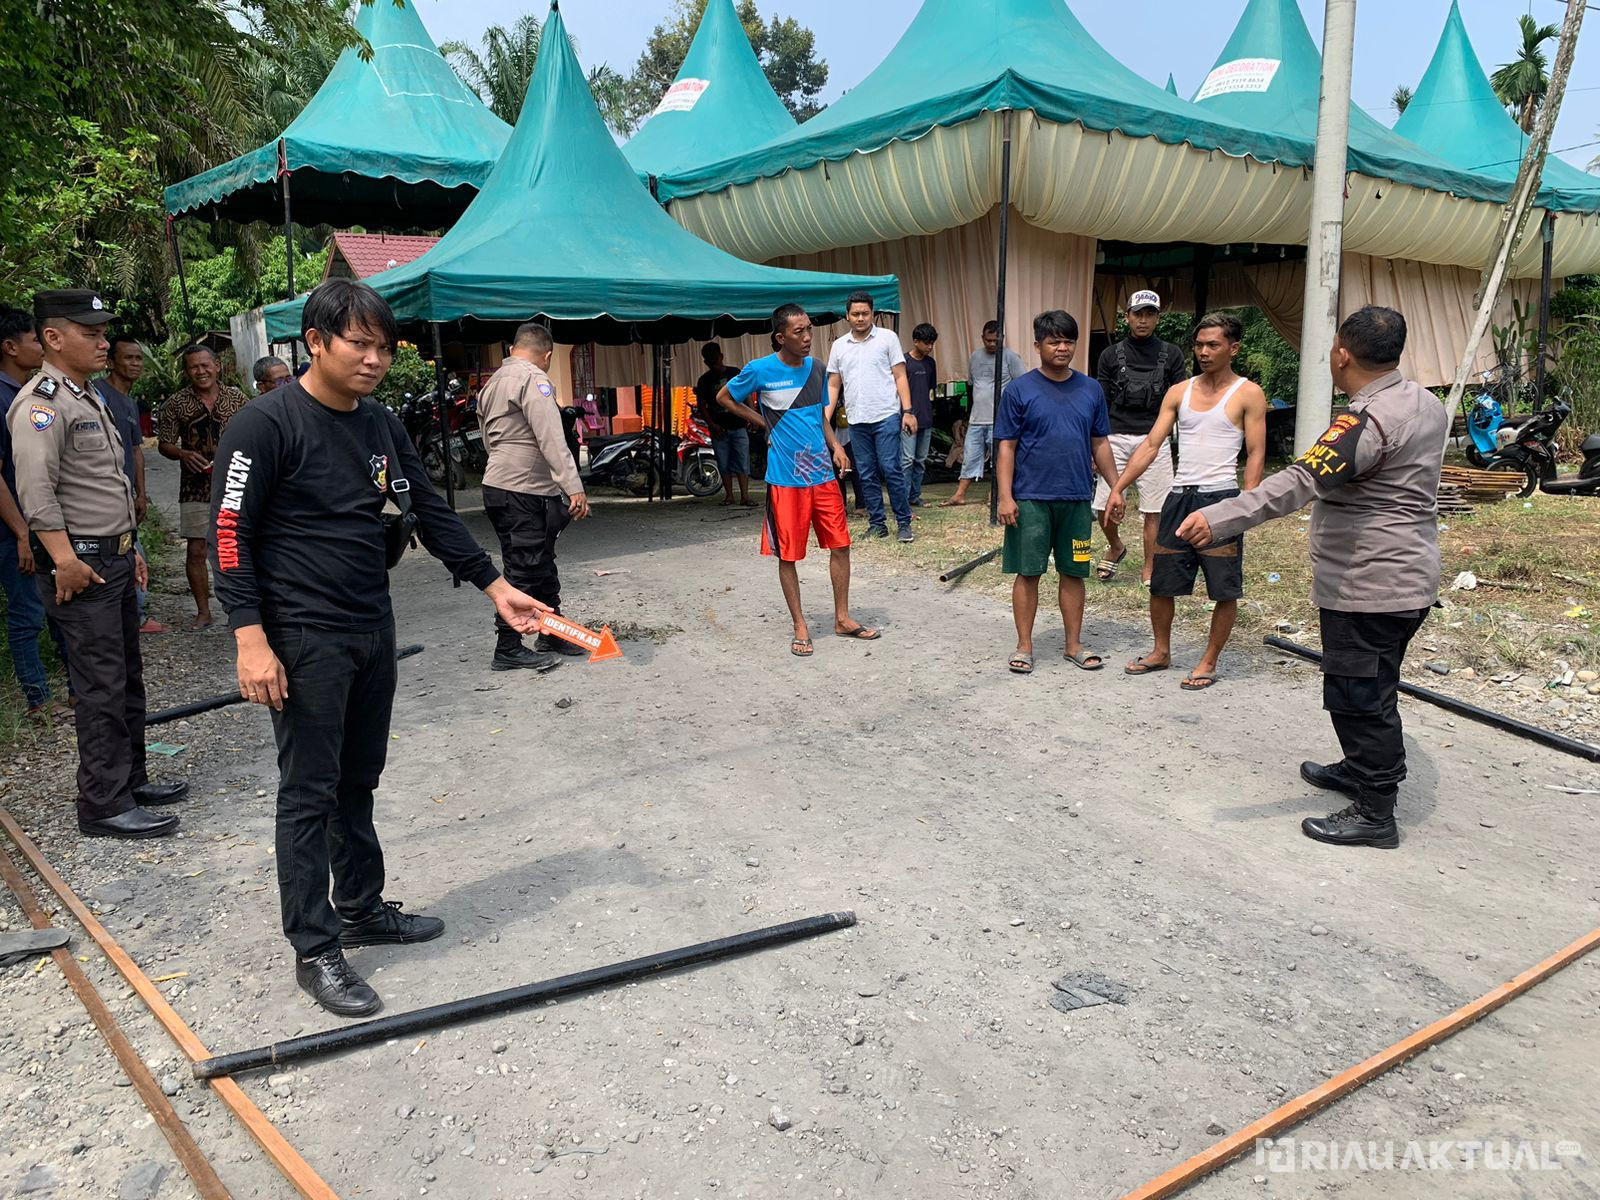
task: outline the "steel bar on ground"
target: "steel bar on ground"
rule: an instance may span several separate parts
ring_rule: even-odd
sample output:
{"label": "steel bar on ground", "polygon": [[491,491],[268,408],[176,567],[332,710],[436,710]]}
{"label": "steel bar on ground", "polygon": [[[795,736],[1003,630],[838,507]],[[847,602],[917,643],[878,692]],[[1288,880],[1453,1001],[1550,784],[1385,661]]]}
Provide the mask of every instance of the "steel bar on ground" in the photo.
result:
{"label": "steel bar on ground", "polygon": [[197,1078],[212,1078],[325,1055],[451,1024],[588,992],[779,945],[855,925],[854,912],[838,912],[816,916],[482,995],[349,1025],[195,1063],[194,1072]]}
{"label": "steel bar on ground", "polygon": [[[170,707],[147,714],[144,724],[148,726],[166,723],[224,707],[246,702],[246,698],[234,691],[197,701]],[[418,654],[425,648],[420,644],[411,644],[396,651],[396,661]]]}
{"label": "steel bar on ground", "polygon": [[[1454,713],[1558,750],[1595,762],[1600,762],[1600,747],[1570,738],[1556,732],[1503,715],[1441,693],[1401,681],[1397,689],[1403,694],[1429,702]],[[1263,644],[1300,656],[1309,661],[1321,663],[1321,652],[1275,636],[1266,636]]]}
{"label": "steel bar on ground", "polygon": [[[1001,401],[1004,355],[1006,347],[1006,305],[1009,216],[1011,193],[1012,109],[1001,112],[1002,124],[1001,189],[998,246],[997,309],[998,334],[995,358],[991,423],[998,415]],[[998,525],[998,448],[990,436],[992,462],[990,483],[989,512],[990,526]]]}
{"label": "steel bar on ground", "polygon": [[[34,873],[52,891],[138,995],[185,1056],[194,1061],[210,1058],[210,1051],[169,1004],[157,988],[70,888],[8,812],[0,807],[0,825]],[[219,1099],[232,1111],[263,1152],[304,1200],[338,1200],[337,1194],[313,1169],[233,1080],[220,1078],[211,1084]]]}
{"label": "steel bar on ground", "polygon": [[[176,1113],[151,1072],[121,1030],[97,989],[65,946],[50,953],[71,988],[108,1045],[203,1200],[227,1200],[231,1195]],[[0,849],[0,875],[35,929],[50,928],[50,922],[7,850]]]}
{"label": "steel bar on ground", "polygon": [[1486,1016],[1600,945],[1600,929],[1596,929],[1532,968],[1445,1017],[1314,1088],[1124,1196],[1121,1200],[1166,1200],[1253,1148],[1259,1139],[1272,1138],[1395,1067]]}
{"label": "steel bar on ground", "polygon": [[991,561],[1001,553],[1002,548],[998,547],[978,557],[949,570],[939,576],[939,582],[949,582],[957,580],[979,567]]}

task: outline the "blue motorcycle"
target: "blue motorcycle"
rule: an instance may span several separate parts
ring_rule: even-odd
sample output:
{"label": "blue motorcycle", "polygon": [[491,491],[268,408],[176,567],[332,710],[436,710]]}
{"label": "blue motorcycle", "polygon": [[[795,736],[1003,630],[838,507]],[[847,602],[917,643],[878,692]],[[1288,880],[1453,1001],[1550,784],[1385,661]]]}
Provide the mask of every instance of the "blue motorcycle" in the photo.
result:
{"label": "blue motorcycle", "polygon": [[[1475,468],[1485,468],[1490,460],[1501,448],[1499,432],[1505,424],[1505,413],[1499,401],[1485,391],[1470,402],[1463,396],[1463,416],[1467,434],[1466,457]],[[1486,388],[1488,384],[1488,372],[1483,374]]]}

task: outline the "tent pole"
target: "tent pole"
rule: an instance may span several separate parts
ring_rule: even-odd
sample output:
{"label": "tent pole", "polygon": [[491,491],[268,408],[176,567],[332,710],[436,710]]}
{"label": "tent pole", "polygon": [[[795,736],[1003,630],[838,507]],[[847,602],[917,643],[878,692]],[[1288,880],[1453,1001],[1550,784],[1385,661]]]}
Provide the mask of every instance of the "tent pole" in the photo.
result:
{"label": "tent pole", "polygon": [[662,346],[660,350],[661,356],[664,405],[662,411],[663,434],[662,439],[663,456],[662,493],[664,501],[672,499],[676,441],[673,431],[673,414],[671,346]]}
{"label": "tent pole", "polygon": [[186,336],[186,342],[192,342],[194,337],[194,328],[192,310],[187,289],[185,272],[175,218],[168,216],[167,221],[167,231],[172,246],[183,305]]}
{"label": "tent pole", "polygon": [[[652,342],[650,356],[652,401],[648,429],[653,433],[657,430],[660,399],[660,366],[658,348]],[[653,503],[656,498],[656,486],[654,481],[650,481],[647,493],[647,503]],[[659,465],[653,458],[652,465],[658,469]]]}
{"label": "tent pole", "polygon": [[[279,155],[279,173],[283,210],[283,228],[286,257],[286,300],[293,300],[297,294],[294,273],[294,254],[289,173],[286,162],[285,144],[281,138],[278,145]],[[299,341],[291,338],[291,353],[292,365],[297,371],[299,364]]]}
{"label": "tent pole", "polygon": [[446,496],[449,507],[454,511],[455,499],[450,441],[449,403],[446,394],[445,378],[446,372],[443,361],[441,329],[438,322],[431,322],[433,353],[436,368],[436,395]]}
{"label": "tent pole", "polygon": [[1311,214],[1308,233],[1294,449],[1297,454],[1308,448],[1327,428],[1331,420],[1332,382],[1328,365],[1339,317],[1339,293],[1351,95],[1351,86],[1356,0],[1326,0],[1321,86],[1316,133]]}
{"label": "tent pole", "polygon": [[1535,412],[1543,408],[1545,397],[1553,267],[1553,242],[1555,213],[1547,211],[1544,218],[1542,234],[1543,239],[1537,358],[1535,369],[1536,382],[1534,402]]}
{"label": "tent pole", "polygon": [[[997,418],[1001,399],[1005,347],[1006,293],[1009,220],[1011,193],[1012,109],[1002,111],[1002,136],[1001,187],[998,248],[998,271],[996,317],[999,326],[995,359],[992,404]],[[993,451],[989,505],[990,526],[998,526],[998,448]]]}

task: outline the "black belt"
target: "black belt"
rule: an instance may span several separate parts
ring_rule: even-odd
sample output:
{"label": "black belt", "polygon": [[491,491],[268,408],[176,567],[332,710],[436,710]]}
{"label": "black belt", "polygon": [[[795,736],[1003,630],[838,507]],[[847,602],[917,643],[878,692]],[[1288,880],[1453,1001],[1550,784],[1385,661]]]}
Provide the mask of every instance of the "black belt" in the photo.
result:
{"label": "black belt", "polygon": [[136,535],[132,531],[122,534],[94,538],[69,535],[70,544],[76,555],[122,556],[132,551]]}

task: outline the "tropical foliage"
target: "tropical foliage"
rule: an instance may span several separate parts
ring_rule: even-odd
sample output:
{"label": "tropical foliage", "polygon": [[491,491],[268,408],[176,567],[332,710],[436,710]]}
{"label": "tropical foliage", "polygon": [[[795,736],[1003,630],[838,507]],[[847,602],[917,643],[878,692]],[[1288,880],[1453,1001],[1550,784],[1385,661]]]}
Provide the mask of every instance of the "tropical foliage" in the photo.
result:
{"label": "tropical foliage", "polygon": [[1491,84],[1497,96],[1526,133],[1532,133],[1535,121],[1547,91],[1549,79],[1548,62],[1542,45],[1559,37],[1559,26],[1552,24],[1540,24],[1531,15],[1523,14],[1518,17],[1521,42],[1516,57],[1496,70],[1491,77]]}
{"label": "tropical foliage", "polygon": [[[510,27],[494,25],[485,30],[478,51],[459,41],[444,43],[439,49],[463,81],[472,88],[495,114],[509,124],[516,124],[535,65],[544,33],[543,20],[530,13],[517,19]],[[603,118],[615,132],[625,135],[633,129],[625,104],[626,80],[605,63],[591,69],[587,79]]]}

